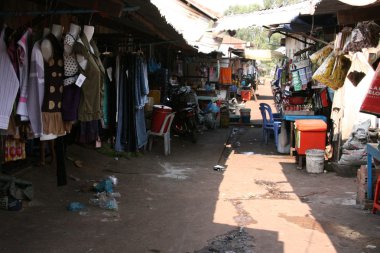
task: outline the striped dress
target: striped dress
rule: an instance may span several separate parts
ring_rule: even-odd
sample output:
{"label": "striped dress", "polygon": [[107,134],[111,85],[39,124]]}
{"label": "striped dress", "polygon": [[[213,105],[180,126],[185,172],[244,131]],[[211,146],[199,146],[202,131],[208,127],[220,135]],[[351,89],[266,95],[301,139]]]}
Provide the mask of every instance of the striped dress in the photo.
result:
{"label": "striped dress", "polygon": [[29,68],[29,39],[31,35],[32,31],[29,27],[17,43],[18,45],[17,51],[18,53],[18,61],[20,77],[20,95],[18,104],[16,114],[20,115],[21,121],[29,121],[27,107],[28,90]]}
{"label": "striped dress", "polygon": [[19,81],[16,74],[8,54],[7,51],[6,45],[4,40],[4,36],[5,28],[1,31],[0,40],[0,99],[0,129],[8,129],[9,120],[15,100],[19,87]]}

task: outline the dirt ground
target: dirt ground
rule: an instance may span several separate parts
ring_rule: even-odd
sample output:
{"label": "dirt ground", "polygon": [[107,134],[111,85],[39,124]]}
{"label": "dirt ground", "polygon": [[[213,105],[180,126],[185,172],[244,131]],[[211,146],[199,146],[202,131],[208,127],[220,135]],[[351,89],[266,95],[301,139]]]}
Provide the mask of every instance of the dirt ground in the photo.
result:
{"label": "dirt ground", "polygon": [[[21,212],[0,211],[0,252],[28,252],[32,253],[55,252],[150,252],[157,253],[208,252],[323,253],[342,252],[347,253],[380,252],[380,216],[371,214],[355,205],[356,191],[356,179],[339,177],[334,172],[312,175],[303,170],[297,170],[294,158],[277,153],[272,138],[267,145],[262,142],[260,127],[232,126],[228,128],[204,131],[197,144],[177,137],[172,137],[172,155],[163,156],[163,141],[158,139],[154,144],[152,152],[146,152],[139,157],[115,159],[92,150],[73,145],[68,148],[68,157],[83,161],[83,167],[77,167],[67,159],[68,186],[56,187],[56,172],[54,167],[31,167],[16,176],[33,182],[36,197],[29,203],[25,202]],[[118,211],[110,211],[91,205],[89,201],[94,193],[86,190],[87,185],[112,174],[118,178],[118,184],[114,189],[122,195],[118,200]],[[259,88],[259,101],[249,101],[248,106],[252,107],[252,119],[259,119],[258,102],[265,101],[272,104],[269,83]],[[74,200],[85,204],[86,208],[80,212],[67,211],[67,205]],[[225,170],[213,170],[217,163],[225,166]]]}

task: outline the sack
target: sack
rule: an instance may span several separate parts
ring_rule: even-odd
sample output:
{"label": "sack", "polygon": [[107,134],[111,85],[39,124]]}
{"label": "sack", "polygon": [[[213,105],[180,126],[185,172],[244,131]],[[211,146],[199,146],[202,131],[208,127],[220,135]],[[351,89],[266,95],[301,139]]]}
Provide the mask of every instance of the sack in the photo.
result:
{"label": "sack", "polygon": [[352,150],[345,150],[343,149],[342,155],[338,163],[340,165],[353,165],[351,166],[363,165],[367,164],[367,154],[366,149]]}
{"label": "sack", "polygon": [[344,52],[346,53],[350,51],[353,52],[357,52],[362,51],[363,47],[364,48],[376,47],[379,41],[379,37],[380,27],[375,22],[371,21],[367,21],[365,22],[359,22],[358,24],[352,32],[351,38],[346,47],[345,45]]}
{"label": "sack", "polygon": [[310,54],[310,58],[309,56],[311,62],[317,67],[321,66],[325,59],[329,56],[333,49],[331,45],[327,45],[311,55]]}
{"label": "sack", "polygon": [[360,111],[364,113],[367,113],[375,115],[378,117],[380,116],[380,62],[376,70],[374,77],[371,83],[370,87],[364,100],[361,106]]}
{"label": "sack", "polygon": [[285,124],[281,124],[281,130],[279,135],[277,147],[277,151],[280,153],[287,153],[287,155],[290,151],[290,146],[288,133],[286,129],[286,125]]}
{"label": "sack", "polygon": [[312,78],[317,81],[335,90],[336,90],[343,86],[347,73],[351,65],[351,61],[342,55],[336,55],[332,52],[314,74]]}

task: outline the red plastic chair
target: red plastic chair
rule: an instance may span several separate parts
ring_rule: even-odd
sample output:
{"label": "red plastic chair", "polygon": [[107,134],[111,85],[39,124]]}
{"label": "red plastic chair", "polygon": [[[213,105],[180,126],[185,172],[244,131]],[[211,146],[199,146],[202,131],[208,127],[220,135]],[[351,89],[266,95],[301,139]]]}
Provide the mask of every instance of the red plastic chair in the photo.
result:
{"label": "red plastic chair", "polygon": [[377,177],[375,192],[373,206],[372,213],[375,214],[376,214],[377,210],[379,210],[380,208],[379,198],[380,192],[380,176]]}
{"label": "red plastic chair", "polygon": [[170,140],[170,133],[171,125],[173,121],[175,114],[176,113],[172,113],[167,115],[166,115],[164,120],[161,126],[161,128],[159,132],[153,132],[149,130],[147,133],[149,138],[148,143],[149,147],[149,151],[151,151],[153,142],[153,138],[156,136],[160,136],[164,138],[164,151],[165,155],[169,155],[171,153]]}

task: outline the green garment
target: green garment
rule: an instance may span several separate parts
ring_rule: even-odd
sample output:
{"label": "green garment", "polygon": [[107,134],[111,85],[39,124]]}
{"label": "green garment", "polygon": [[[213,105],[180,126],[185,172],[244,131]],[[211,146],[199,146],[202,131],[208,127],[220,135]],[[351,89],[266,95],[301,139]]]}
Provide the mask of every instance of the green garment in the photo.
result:
{"label": "green garment", "polygon": [[95,53],[91,53],[90,46],[86,36],[83,34],[79,37],[83,43],[76,41],[73,47],[74,53],[79,55],[83,55],[87,62],[86,68],[84,70],[79,64],[79,69],[81,74],[85,76],[86,78],[81,87],[81,98],[79,106],[78,115],[78,119],[81,121],[88,121],[97,120],[101,119],[102,113],[102,109],[101,107],[104,72],[104,68],[101,63],[99,59],[99,52],[94,42],[91,40],[91,45]]}

